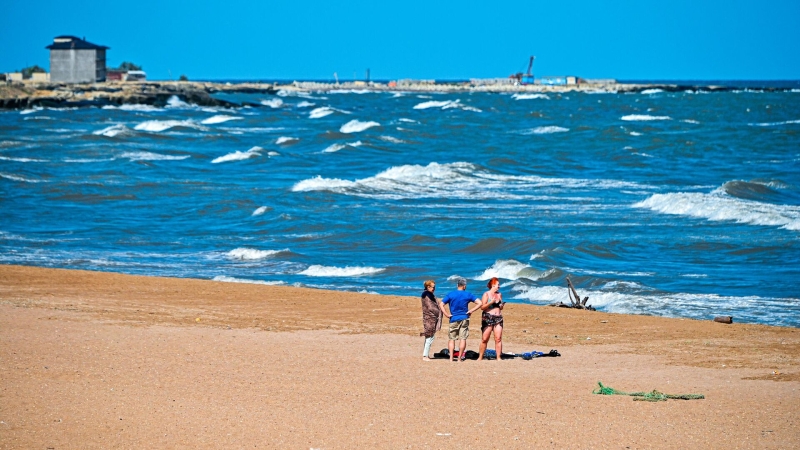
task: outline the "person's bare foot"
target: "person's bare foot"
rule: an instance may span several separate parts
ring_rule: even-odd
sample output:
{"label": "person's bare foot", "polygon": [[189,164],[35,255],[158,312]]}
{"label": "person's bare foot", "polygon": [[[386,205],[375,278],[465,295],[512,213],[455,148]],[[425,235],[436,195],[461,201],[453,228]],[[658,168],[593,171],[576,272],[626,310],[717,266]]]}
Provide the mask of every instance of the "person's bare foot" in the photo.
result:
{"label": "person's bare foot", "polygon": [[429,357],[425,356],[421,359],[424,361],[431,361],[431,359]]}

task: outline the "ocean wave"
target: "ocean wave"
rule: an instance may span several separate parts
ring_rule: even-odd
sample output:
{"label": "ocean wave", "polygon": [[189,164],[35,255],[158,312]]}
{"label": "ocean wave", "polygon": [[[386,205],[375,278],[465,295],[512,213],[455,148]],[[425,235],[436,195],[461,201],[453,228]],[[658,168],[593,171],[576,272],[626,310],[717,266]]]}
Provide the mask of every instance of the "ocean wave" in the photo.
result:
{"label": "ocean wave", "polygon": [[665,92],[661,89],[654,88],[656,89],[646,89],[641,91],[640,93],[644,95],[649,95],[658,93],[662,93]]}
{"label": "ocean wave", "polygon": [[752,225],[775,226],[794,231],[800,231],[800,206],[778,205],[734,197],[728,194],[724,187],[707,194],[701,193],[679,193],[655,194],[642,201],[631,205],[635,208],[649,209],[660,213],[693,217],[715,221],[728,221]]}
{"label": "ocean wave", "polygon": [[25,109],[21,111],[20,112],[21,115],[26,115],[30,114],[43,110],[43,108],[39,107],[35,107],[33,108]]}
{"label": "ocean wave", "polygon": [[329,146],[323,150],[322,149],[322,153],[331,153],[336,152],[345,148],[346,146],[347,145],[343,144],[334,143]]}
{"label": "ocean wave", "polygon": [[0,156],[0,160],[18,162],[48,162],[48,160],[30,158],[14,157]]}
{"label": "ocean wave", "polygon": [[19,175],[4,173],[0,173],[0,177],[13,181],[21,182],[34,183],[48,182],[48,180],[37,179],[27,178]]}
{"label": "ocean wave", "polygon": [[400,122],[409,123],[419,123],[418,121],[411,119],[405,118],[401,118],[397,120]]}
{"label": "ocean wave", "polygon": [[686,120],[682,120],[681,122],[693,124],[700,124],[700,122],[696,120],[692,119],[684,119]]}
{"label": "ocean wave", "polygon": [[800,124],[800,120],[790,120],[786,121],[779,122],[759,123],[748,123],[749,127],[750,126],[769,127],[776,126],[792,124]]}
{"label": "ocean wave", "polygon": [[254,212],[250,215],[253,216],[258,216],[262,215],[270,209],[272,209],[266,206],[262,206],[253,211]]}
{"label": "ocean wave", "polygon": [[195,106],[190,104],[183,101],[177,95],[173,95],[166,101],[166,107],[173,109],[182,109],[191,108]]}
{"label": "ocean wave", "polygon": [[216,158],[211,161],[212,164],[222,163],[225,162],[242,160],[250,158],[254,156],[261,156],[260,151],[263,151],[263,148],[255,146],[244,152],[240,151],[236,151]]}
{"label": "ocean wave", "polygon": [[296,192],[322,191],[373,198],[397,199],[414,198],[496,198],[513,199],[530,198],[534,189],[552,190],[557,189],[649,189],[653,187],[635,183],[615,180],[597,179],[546,178],[535,176],[520,176],[496,174],[479,169],[473,164],[462,162],[442,164],[432,162],[426,166],[414,165],[407,165],[392,167],[374,176],[354,181],[317,177],[300,181],[291,188]]}
{"label": "ocean wave", "polygon": [[300,139],[295,137],[290,137],[282,136],[278,138],[277,139],[275,143],[276,145],[289,144],[293,144],[297,143]]}
{"label": "ocean wave", "polygon": [[121,135],[128,135],[132,134],[132,130],[131,130],[122,124],[114,124],[116,125],[109,126],[101,130],[94,131],[92,134],[97,135],[108,137],[115,137]]}
{"label": "ocean wave", "polygon": [[273,99],[266,100],[262,100],[260,103],[265,106],[267,106],[274,109],[283,106],[283,100],[279,98],[271,98]]}
{"label": "ocean wave", "polygon": [[381,137],[380,135],[380,139],[387,142],[399,144],[405,144],[406,142],[400,139],[396,138],[392,136],[384,135],[382,135]]}
{"label": "ocean wave", "polygon": [[33,116],[29,117],[26,117],[22,120],[28,121],[29,120],[56,120],[52,117],[46,116]]}
{"label": "ocean wave", "polygon": [[632,131],[628,133],[632,136],[642,136],[643,134],[644,133],[633,131]]}
{"label": "ocean wave", "polygon": [[433,108],[439,108],[443,110],[456,108],[476,112],[483,112],[480,109],[460,103],[460,98],[455,100],[437,101],[428,101],[417,104],[412,108],[419,110]]}
{"label": "ocean wave", "polygon": [[68,158],[64,159],[63,162],[70,163],[83,163],[104,162],[113,161],[117,159],[113,157],[111,158],[74,158],[76,159]]}
{"label": "ocean wave", "polygon": [[286,283],[282,281],[268,281],[258,280],[244,279],[227,276],[220,275],[216,276],[212,279],[214,281],[236,283],[254,284],[265,285],[282,285]]}
{"label": "ocean wave", "polygon": [[496,277],[501,279],[514,280],[522,278],[533,280],[538,280],[551,275],[555,272],[555,269],[550,269],[546,271],[542,271],[535,269],[529,265],[523,263],[512,259],[505,260],[497,260],[494,264],[474,279],[484,281]]}
{"label": "ocean wave", "polygon": [[136,151],[132,152],[124,152],[118,157],[122,158],[126,158],[132,161],[147,161],[170,160],[183,160],[191,157],[188,155],[167,155],[155,153],[144,151]]}
{"label": "ocean wave", "polygon": [[315,103],[314,103],[307,101],[302,101],[297,104],[296,105],[297,108],[303,108],[315,106]]}
{"label": "ocean wave", "polygon": [[138,112],[157,112],[164,111],[164,109],[152,105],[142,104],[124,104],[119,106],[111,105],[107,105],[102,107],[102,109],[111,110],[133,111]]}
{"label": "ocean wave", "polygon": [[348,122],[340,127],[340,132],[348,134],[352,133],[361,132],[372,127],[380,126],[379,122],[369,121],[363,122],[355,119]]}
{"label": "ocean wave", "polygon": [[653,121],[668,120],[672,120],[672,118],[668,116],[658,116],[638,114],[634,114],[630,115],[621,116],[621,120],[626,121]]}
{"label": "ocean wave", "polygon": [[259,260],[290,252],[288,248],[280,250],[261,250],[249,248],[237,248],[226,253],[227,258],[238,260]]}
{"label": "ocean wave", "polygon": [[206,125],[222,123],[234,120],[242,120],[244,117],[225,115],[215,115],[205,119],[199,123]]}
{"label": "ocean wave", "polygon": [[541,99],[545,99],[549,100],[550,98],[548,95],[539,93],[535,93],[533,94],[513,94],[512,97],[516,100],[520,100]]}
{"label": "ocean wave", "polygon": [[201,130],[206,130],[208,129],[190,120],[150,120],[138,124],[133,128],[138,131],[161,132],[173,128],[189,128]]}
{"label": "ocean wave", "polygon": [[384,271],[386,269],[366,266],[362,267],[355,266],[337,267],[333,266],[312,265],[298,274],[303,275],[317,277],[354,277],[377,274]]}
{"label": "ocean wave", "polygon": [[525,135],[530,135],[537,134],[535,135],[548,134],[559,133],[563,132],[567,132],[570,130],[567,128],[556,126],[541,126],[523,131],[519,133]]}

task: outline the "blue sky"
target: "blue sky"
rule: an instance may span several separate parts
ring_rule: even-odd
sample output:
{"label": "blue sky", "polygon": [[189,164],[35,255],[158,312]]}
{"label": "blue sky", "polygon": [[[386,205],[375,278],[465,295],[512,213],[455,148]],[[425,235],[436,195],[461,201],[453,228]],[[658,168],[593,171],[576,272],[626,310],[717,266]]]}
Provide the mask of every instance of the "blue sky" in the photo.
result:
{"label": "blue sky", "polygon": [[0,72],[13,71],[34,64],[49,68],[49,53],[45,48],[55,35],[72,34],[109,47],[108,64],[115,66],[126,60],[142,65],[151,79],[173,79],[184,73],[191,79],[331,79],[335,71],[341,79],[363,78],[368,67],[373,79],[421,78],[432,79],[465,79],[475,77],[503,77],[526,68],[529,55],[536,55],[535,75],[576,75],[588,78],[679,80],[750,79],[800,79],[800,1],[709,0],[635,1],[528,1],[504,2],[410,0],[402,2],[350,1],[171,1],[167,0],[101,1],[4,0],[0,20]]}

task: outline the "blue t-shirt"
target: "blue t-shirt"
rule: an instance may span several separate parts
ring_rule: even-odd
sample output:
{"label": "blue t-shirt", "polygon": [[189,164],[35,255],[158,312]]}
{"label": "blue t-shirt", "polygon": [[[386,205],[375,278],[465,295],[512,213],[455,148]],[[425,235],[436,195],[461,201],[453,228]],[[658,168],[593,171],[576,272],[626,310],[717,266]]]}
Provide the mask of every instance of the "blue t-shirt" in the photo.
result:
{"label": "blue t-shirt", "polygon": [[452,316],[450,319],[450,323],[460,321],[468,318],[469,303],[479,299],[478,297],[465,290],[456,290],[447,294],[442,301],[443,304],[450,304],[450,312]]}

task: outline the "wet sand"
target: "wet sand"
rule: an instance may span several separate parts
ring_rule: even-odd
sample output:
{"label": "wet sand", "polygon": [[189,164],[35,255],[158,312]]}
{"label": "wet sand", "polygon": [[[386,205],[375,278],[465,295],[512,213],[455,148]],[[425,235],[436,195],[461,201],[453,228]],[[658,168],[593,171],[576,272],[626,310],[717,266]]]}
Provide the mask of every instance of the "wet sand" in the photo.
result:
{"label": "wet sand", "polygon": [[[800,329],[614,314],[515,304],[507,305],[504,349],[511,352],[560,350],[561,358],[453,363],[441,359],[423,363],[419,298],[361,294],[283,287],[0,265],[0,448],[343,448],[366,447],[409,448],[799,448],[800,436]],[[598,381],[621,390],[705,394],[704,400],[634,401],[631,397],[592,395]],[[433,346],[436,351],[446,346],[446,332],[441,330]],[[467,348],[477,350],[477,319]]]}

